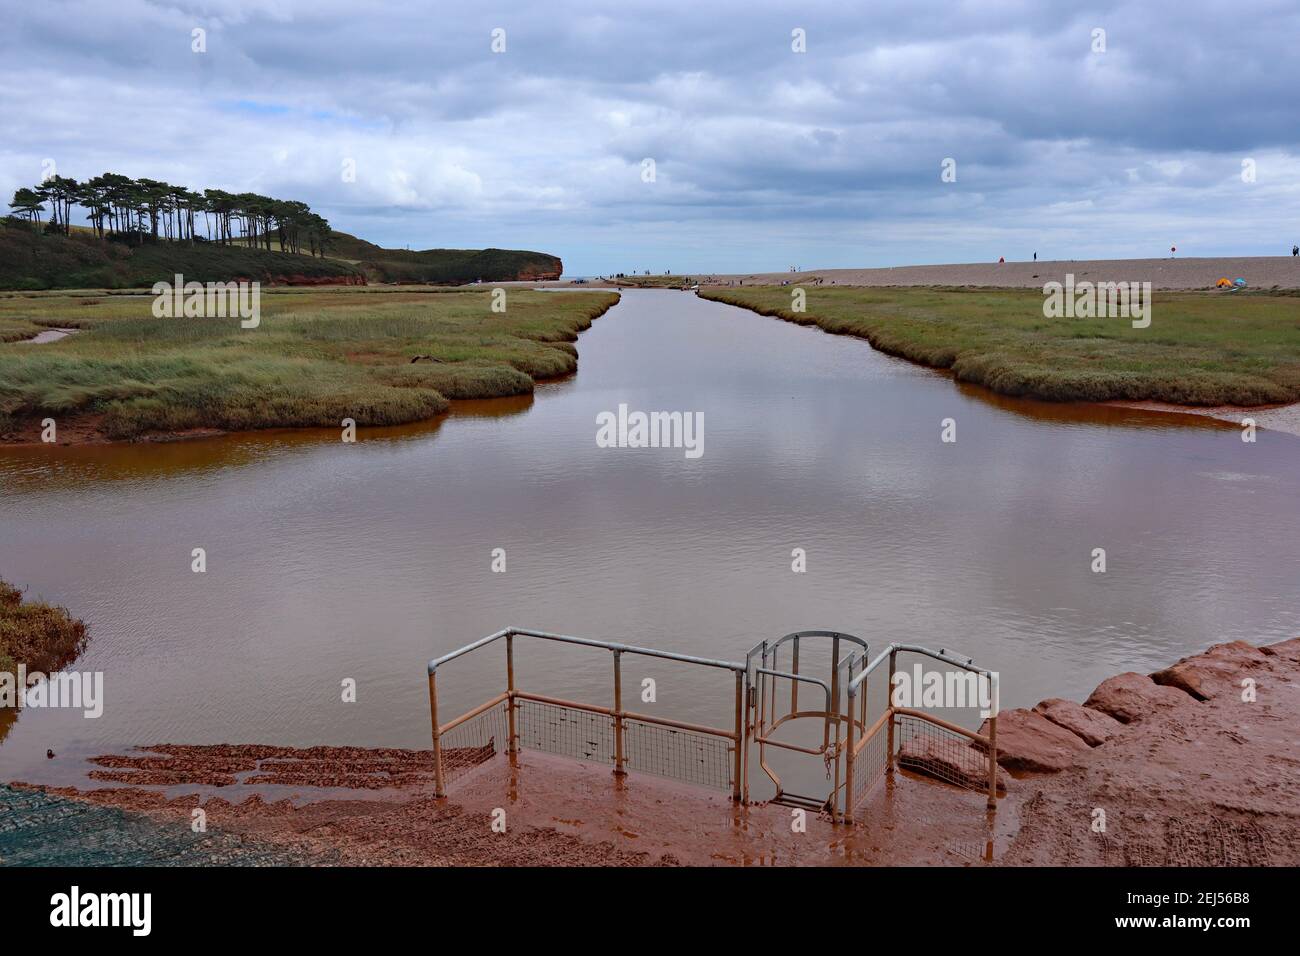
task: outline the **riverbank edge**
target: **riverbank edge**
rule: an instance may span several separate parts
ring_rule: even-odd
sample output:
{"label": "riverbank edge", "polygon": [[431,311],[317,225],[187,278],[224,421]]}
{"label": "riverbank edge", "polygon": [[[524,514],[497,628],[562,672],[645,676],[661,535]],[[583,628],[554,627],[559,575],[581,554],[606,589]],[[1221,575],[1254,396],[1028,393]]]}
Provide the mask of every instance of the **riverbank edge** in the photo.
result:
{"label": "riverbank edge", "polygon": [[[58,442],[48,443],[41,441],[41,416],[31,415],[18,420],[11,431],[0,435],[0,447],[30,447],[50,444],[60,447],[89,445],[166,443],[235,435],[249,435],[282,431],[296,432],[310,429],[284,424],[270,424],[263,428],[244,431],[233,431],[212,427],[201,427],[179,431],[154,431],[124,439],[115,439],[104,434],[100,428],[103,415],[93,412],[80,412],[58,421]],[[433,416],[413,418],[376,427],[392,427],[440,420],[452,415],[461,403],[519,397],[519,392],[503,391],[499,394],[482,395],[467,399],[443,398],[448,407]],[[617,290],[609,289],[615,298],[595,311],[570,342],[576,342],[584,331],[622,300]],[[533,386],[564,379],[577,373],[578,361],[576,350],[562,375],[540,378],[530,376]]]}
{"label": "riverbank edge", "polygon": [[934,364],[903,347],[892,348],[869,332],[860,333],[839,330],[829,327],[812,314],[798,314],[748,303],[729,294],[730,290],[722,287],[704,287],[695,293],[700,298],[748,310],[762,316],[775,318],[801,326],[812,326],[828,334],[861,339],[877,351],[944,375],[955,381],[987,390],[993,394],[1071,405],[1098,405],[1127,408],[1165,415],[1194,415],[1240,425],[1242,417],[1256,417],[1258,426],[1300,437],[1300,402],[1251,406],[1213,406],[1187,405],[1159,400],[1134,400],[1116,399],[1094,402],[1057,399],[1048,394],[1027,393],[1006,391],[977,379],[959,379],[951,369],[957,358],[946,364]]}

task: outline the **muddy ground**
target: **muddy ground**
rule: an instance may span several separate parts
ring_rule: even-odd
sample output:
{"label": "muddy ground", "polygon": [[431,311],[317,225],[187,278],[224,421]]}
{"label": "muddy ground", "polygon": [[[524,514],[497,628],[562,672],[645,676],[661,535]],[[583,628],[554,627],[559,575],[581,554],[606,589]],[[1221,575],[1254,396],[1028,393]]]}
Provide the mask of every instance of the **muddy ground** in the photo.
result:
{"label": "muddy ground", "polygon": [[1057,767],[1049,772],[1008,771],[1008,789],[991,815],[983,795],[899,770],[876,786],[859,808],[860,822],[850,828],[809,813],[805,832],[796,827],[791,809],[776,805],[735,806],[727,795],[638,774],[616,779],[607,768],[526,751],[512,763],[503,755],[467,750],[450,756],[463,769],[445,800],[433,799],[429,752],[367,748],[161,745],[96,758],[85,788],[50,789],[52,795],[128,811],[189,832],[194,808],[203,807],[208,826],[301,862],[383,865],[783,865],[868,864],[981,865],[1300,865],[1300,642],[1299,638],[1259,649],[1237,641],[1185,660],[1156,675],[1123,674],[1102,684],[1081,709],[1076,702],[1058,702],[1043,712],[1069,726],[1083,719],[1089,743],[1066,734],[1027,711],[1004,712],[999,737],[1003,768]]}

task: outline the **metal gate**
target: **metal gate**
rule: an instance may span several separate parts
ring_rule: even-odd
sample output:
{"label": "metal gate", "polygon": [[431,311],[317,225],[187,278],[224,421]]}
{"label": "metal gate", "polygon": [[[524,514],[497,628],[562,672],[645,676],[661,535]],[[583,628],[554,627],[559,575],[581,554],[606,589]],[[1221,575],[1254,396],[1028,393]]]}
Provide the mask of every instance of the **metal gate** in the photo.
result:
{"label": "metal gate", "polygon": [[[817,630],[790,633],[773,642],[760,642],[746,657],[749,692],[748,738],[757,746],[759,766],[777,789],[771,803],[828,812],[836,819],[842,768],[842,745],[847,721],[851,718],[841,705],[845,686],[854,677],[853,663],[864,659],[868,651],[867,642],[847,633]],[[834,782],[826,795],[795,793],[787,789],[766,759],[768,747],[821,758]],[[811,747],[780,739],[776,734],[784,726],[803,720],[822,723],[821,744]],[[801,671],[801,651],[806,655],[808,643],[830,643],[830,667],[825,680]],[[816,708],[800,709],[800,686],[805,684],[805,703],[811,691]],[[778,688],[788,689],[788,707],[781,708]],[[747,772],[742,799],[749,802],[749,780]],[[782,669],[782,661],[788,658],[788,669]]]}

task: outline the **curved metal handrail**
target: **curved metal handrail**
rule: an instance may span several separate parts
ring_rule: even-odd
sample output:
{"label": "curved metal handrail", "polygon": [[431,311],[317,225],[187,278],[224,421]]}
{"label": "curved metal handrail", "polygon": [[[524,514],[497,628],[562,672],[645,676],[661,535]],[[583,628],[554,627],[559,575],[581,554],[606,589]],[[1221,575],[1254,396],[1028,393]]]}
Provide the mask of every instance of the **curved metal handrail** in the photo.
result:
{"label": "curved metal handrail", "polygon": [[793,632],[785,635],[768,645],[769,649],[774,652],[787,641],[808,637],[820,637],[837,638],[850,641],[861,646],[865,653],[868,649],[868,644],[865,640],[846,632],[813,629]]}

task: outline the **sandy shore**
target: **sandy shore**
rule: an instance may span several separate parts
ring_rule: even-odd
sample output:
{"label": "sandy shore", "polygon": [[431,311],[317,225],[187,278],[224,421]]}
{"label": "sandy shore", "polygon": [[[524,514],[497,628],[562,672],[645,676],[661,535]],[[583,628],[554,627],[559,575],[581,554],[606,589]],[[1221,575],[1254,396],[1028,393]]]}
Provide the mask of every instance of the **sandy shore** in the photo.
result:
{"label": "sandy shore", "polygon": [[966,286],[1040,289],[1047,281],[1064,281],[1065,274],[1072,273],[1077,281],[1150,281],[1154,289],[1175,290],[1212,289],[1219,278],[1245,278],[1250,289],[1300,289],[1300,257],[1281,256],[1275,257],[1183,258],[1109,260],[1058,260],[1054,261],[925,265],[862,269],[832,269],[722,275],[695,277],[708,284],[773,284],[787,281],[859,286]]}
{"label": "sandy shore", "polygon": [[[86,786],[48,791],[78,801],[120,808],[185,828],[194,807],[202,805],[213,828],[323,863],[434,865],[696,865],[808,864],[1041,865],[1299,865],[1300,846],[1300,642],[1299,638],[1262,648],[1235,641],[1183,660],[1151,676],[1129,672],[1104,681],[1084,702],[1044,701],[1033,710],[1004,711],[999,718],[999,761],[1011,778],[995,814],[985,810],[985,796],[900,770],[875,788],[858,809],[860,823],[848,828],[810,814],[806,834],[792,831],[789,808],[766,805],[738,808],[724,795],[638,774],[617,781],[607,768],[526,751],[512,764],[503,755],[461,753],[472,768],[454,782],[447,800],[432,799],[428,752],[361,748],[161,745],[96,758]],[[506,811],[505,833],[491,826],[498,809]]]}

